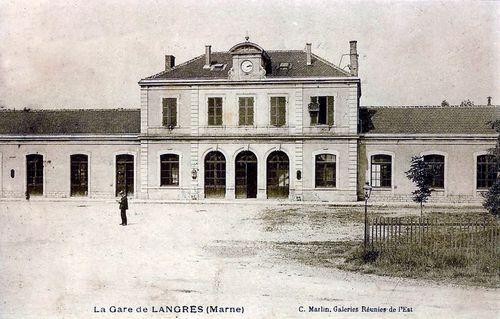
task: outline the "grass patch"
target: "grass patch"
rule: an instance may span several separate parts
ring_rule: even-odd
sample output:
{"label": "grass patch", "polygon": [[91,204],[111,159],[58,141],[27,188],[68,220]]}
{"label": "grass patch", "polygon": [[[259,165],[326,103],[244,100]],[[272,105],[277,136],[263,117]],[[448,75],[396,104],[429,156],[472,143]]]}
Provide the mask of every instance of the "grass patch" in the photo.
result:
{"label": "grass patch", "polygon": [[494,251],[480,247],[469,247],[469,250],[453,248],[435,242],[431,244],[429,242],[420,244],[401,244],[381,250],[369,251],[372,255],[368,259],[361,246],[356,247],[350,251],[344,263],[337,266],[341,269],[381,275],[425,279],[436,281],[496,288],[500,288],[500,254],[497,246]]}

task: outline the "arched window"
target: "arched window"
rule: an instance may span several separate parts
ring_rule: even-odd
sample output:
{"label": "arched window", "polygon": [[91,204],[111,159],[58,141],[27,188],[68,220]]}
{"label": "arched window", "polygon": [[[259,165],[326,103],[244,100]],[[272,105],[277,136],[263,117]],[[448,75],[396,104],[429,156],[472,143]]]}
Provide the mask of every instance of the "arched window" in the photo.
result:
{"label": "arched window", "polygon": [[282,151],[274,151],[270,153],[267,159],[267,182],[266,180],[267,188],[267,198],[287,198],[289,195],[289,185],[290,181],[289,168],[290,165],[288,156]]}
{"label": "arched window", "polygon": [[160,186],[179,186],[179,156],[174,154],[164,154],[160,156]]}
{"label": "arched window", "polygon": [[486,189],[490,187],[495,183],[497,175],[497,171],[495,157],[492,155],[485,154],[487,155],[481,155],[477,157],[477,172],[476,185],[477,189]]}
{"label": "arched window", "polygon": [[433,154],[423,156],[425,162],[432,173],[432,178],[430,186],[433,188],[444,188],[445,157],[441,155]]}
{"label": "arched window", "polygon": [[224,197],[226,188],[226,161],[225,157],[221,152],[217,151],[212,151],[206,155],[205,160],[205,198],[218,197]]}
{"label": "arched window", "polygon": [[385,187],[390,188],[392,185],[392,157],[389,155],[378,154],[371,156],[371,186],[384,188]]}
{"label": "arched window", "polygon": [[315,156],[315,187],[336,187],[336,156],[331,154],[320,154]]}

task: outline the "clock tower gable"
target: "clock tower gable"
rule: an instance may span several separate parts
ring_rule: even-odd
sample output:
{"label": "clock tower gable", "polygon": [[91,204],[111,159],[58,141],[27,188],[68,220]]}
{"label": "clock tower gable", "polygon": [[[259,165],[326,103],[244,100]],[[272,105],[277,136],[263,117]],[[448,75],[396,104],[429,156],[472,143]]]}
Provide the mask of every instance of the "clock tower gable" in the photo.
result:
{"label": "clock tower gable", "polygon": [[246,41],[233,46],[229,51],[232,56],[232,67],[229,71],[229,80],[249,80],[262,79],[266,77],[266,64],[268,60],[267,55],[263,49],[256,44]]}

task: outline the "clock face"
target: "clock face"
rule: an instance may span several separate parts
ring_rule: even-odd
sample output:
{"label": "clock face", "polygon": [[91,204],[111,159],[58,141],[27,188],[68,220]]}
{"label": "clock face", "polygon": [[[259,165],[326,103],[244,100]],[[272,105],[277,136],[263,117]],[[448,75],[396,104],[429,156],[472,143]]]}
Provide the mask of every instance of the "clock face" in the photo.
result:
{"label": "clock face", "polygon": [[241,63],[241,70],[246,73],[248,73],[252,71],[253,67],[253,63],[251,61],[247,60],[246,60]]}

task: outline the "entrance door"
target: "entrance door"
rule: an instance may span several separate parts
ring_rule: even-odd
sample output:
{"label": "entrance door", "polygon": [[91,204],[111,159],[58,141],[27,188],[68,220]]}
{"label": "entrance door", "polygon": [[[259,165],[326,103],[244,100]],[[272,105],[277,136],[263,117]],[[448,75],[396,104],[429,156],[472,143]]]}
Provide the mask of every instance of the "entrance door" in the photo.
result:
{"label": "entrance door", "polygon": [[289,161],[288,157],[284,152],[280,151],[274,151],[268,156],[267,161],[267,198],[288,198],[289,194]]}
{"label": "entrance door", "polygon": [[213,151],[206,155],[204,164],[205,168],[205,184],[204,186],[205,198],[224,198],[226,189],[226,161],[224,156],[221,152]]}
{"label": "entrance door", "polygon": [[134,192],[134,159],[133,155],[124,154],[116,156],[116,192],[115,194],[117,197],[122,190],[128,195],[133,194]]}
{"label": "entrance door", "polygon": [[44,171],[43,156],[38,154],[31,154],[26,156],[27,185],[27,193],[31,195],[43,195],[43,175]]}
{"label": "entrance door", "polygon": [[88,196],[88,156],[83,154],[76,154],[70,156],[71,164],[71,190],[70,192],[71,196]]}
{"label": "entrance door", "polygon": [[257,160],[256,155],[249,151],[243,151],[237,155],[235,162],[235,174],[236,178],[235,182],[236,188],[235,192],[236,198],[257,198]]}

